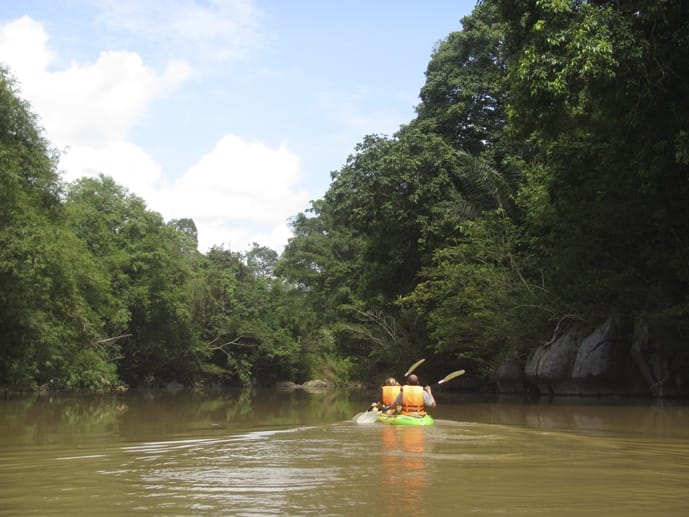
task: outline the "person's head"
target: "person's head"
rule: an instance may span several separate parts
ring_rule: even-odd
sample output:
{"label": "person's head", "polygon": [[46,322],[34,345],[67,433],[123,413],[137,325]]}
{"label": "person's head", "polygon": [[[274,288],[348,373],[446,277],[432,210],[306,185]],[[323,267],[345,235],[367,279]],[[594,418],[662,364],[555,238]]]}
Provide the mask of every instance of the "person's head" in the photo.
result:
{"label": "person's head", "polygon": [[395,378],[391,377],[387,379],[386,378],[385,385],[390,386],[395,386],[399,385],[399,384]]}
{"label": "person's head", "polygon": [[414,386],[419,384],[419,382],[418,377],[414,374],[410,374],[407,378],[407,384],[410,385]]}

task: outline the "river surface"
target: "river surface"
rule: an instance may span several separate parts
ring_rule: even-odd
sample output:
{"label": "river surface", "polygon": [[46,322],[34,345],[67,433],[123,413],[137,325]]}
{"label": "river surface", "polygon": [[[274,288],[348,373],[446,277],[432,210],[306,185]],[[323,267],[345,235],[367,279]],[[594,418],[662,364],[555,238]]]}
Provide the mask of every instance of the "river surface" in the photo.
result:
{"label": "river surface", "polygon": [[515,400],[481,401],[440,393],[433,427],[404,427],[356,423],[354,417],[369,406],[370,393],[352,391],[308,392],[252,391],[209,395],[160,393],[87,396],[55,395],[0,401],[0,515],[151,515],[322,516],[415,515],[674,516],[689,515],[689,406],[681,402],[665,403],[571,399],[527,404]]}

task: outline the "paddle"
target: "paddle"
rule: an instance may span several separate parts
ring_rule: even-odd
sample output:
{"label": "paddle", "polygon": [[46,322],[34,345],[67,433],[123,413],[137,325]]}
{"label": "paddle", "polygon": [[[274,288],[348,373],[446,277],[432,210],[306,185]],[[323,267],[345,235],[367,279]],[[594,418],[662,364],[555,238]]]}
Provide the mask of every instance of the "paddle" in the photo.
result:
{"label": "paddle", "polygon": [[[465,374],[465,369],[454,371],[448,374],[440,380],[435,383],[431,385],[432,388],[440,385],[453,379]],[[390,408],[388,406],[383,406],[382,410],[384,411]]]}
{"label": "paddle", "polygon": [[435,386],[440,385],[453,379],[460,376],[465,374],[465,371],[466,370],[463,369],[452,372],[439,381],[433,384],[432,386]]}
{"label": "paddle", "polygon": [[[424,362],[425,362],[425,358],[422,358],[409,367],[407,371],[404,373],[403,378],[407,378],[414,370]],[[370,412],[371,408],[369,408]]]}
{"label": "paddle", "polygon": [[[376,406],[376,409],[370,408],[365,412],[364,412],[354,417],[354,420],[358,423],[374,423],[380,413]],[[422,358],[409,367],[409,368],[405,373],[403,377],[405,378],[409,375],[419,366],[425,361],[425,358]]]}
{"label": "paddle", "polygon": [[405,378],[409,375],[421,364],[425,361],[425,358],[423,358],[413,364],[407,371],[404,375],[403,377]]}

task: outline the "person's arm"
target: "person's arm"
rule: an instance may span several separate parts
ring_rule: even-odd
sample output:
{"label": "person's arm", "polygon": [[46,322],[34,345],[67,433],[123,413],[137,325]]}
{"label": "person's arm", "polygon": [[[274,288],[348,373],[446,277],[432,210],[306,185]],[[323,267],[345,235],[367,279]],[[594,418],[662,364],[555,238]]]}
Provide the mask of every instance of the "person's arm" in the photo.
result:
{"label": "person's arm", "polygon": [[431,389],[432,388],[428,385],[424,387],[423,397],[424,395],[424,404],[429,407],[436,407],[436,402],[432,393]]}

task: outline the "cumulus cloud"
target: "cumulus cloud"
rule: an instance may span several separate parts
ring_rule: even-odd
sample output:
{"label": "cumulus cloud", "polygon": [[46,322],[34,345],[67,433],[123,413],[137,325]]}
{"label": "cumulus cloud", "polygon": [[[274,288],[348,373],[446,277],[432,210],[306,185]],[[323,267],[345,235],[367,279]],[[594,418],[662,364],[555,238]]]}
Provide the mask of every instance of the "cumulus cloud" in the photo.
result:
{"label": "cumulus cloud", "polygon": [[85,145],[76,145],[66,150],[61,158],[60,165],[63,170],[63,176],[66,181],[73,181],[82,177],[96,177],[100,174],[112,177],[118,183],[126,187],[133,193],[145,199],[157,196],[157,191],[162,175],[162,171],[160,165],[138,146],[130,142],[122,140],[114,140],[96,148]]}
{"label": "cumulus cloud", "polygon": [[[160,71],[147,66],[137,53],[129,51],[102,51],[94,63],[72,62],[63,70],[50,70],[53,55],[48,45],[49,38],[42,24],[27,16],[0,27],[0,60],[8,65],[21,84],[23,96],[31,102],[33,109],[41,118],[49,140],[64,152],[60,164],[68,181],[81,177],[105,174],[147,201],[149,207],[161,213],[165,219],[191,217],[199,229],[199,250],[205,251],[214,245],[223,245],[234,250],[249,250],[253,241],[280,251],[290,235],[286,219],[303,209],[308,199],[307,194],[293,191],[300,170],[299,159],[283,145],[275,150],[259,142],[249,142],[231,134],[219,140],[211,152],[202,157],[178,181],[166,179],[161,167],[143,148],[132,141],[130,134],[152,103],[175,92],[193,73],[192,67],[184,61],[172,60]],[[212,6],[225,8],[235,2],[213,2]],[[149,4],[123,2],[124,7]]]}
{"label": "cumulus cloud", "polygon": [[47,47],[48,37],[41,24],[26,15],[13,22],[0,27],[0,58],[6,64],[11,65],[16,75],[23,77],[33,84],[53,59],[53,55]]}
{"label": "cumulus cloud", "polygon": [[191,209],[199,231],[199,249],[207,249],[214,245],[222,245],[230,249],[248,250],[253,242],[268,246],[280,252],[290,234],[287,222],[289,217],[303,209],[308,200],[308,193],[294,191],[293,187],[299,177],[300,165],[298,157],[289,151],[284,144],[277,149],[272,149],[259,142],[248,142],[235,135],[226,135],[216,145],[212,151],[201,158],[184,176],[181,180],[152,201],[153,208],[176,218],[188,217]]}
{"label": "cumulus cloud", "polygon": [[40,115],[49,139],[57,146],[87,146],[97,149],[126,138],[133,125],[143,116],[152,101],[171,91],[189,77],[191,69],[188,64],[178,61],[170,61],[162,74],[146,66],[136,53],[125,51],[102,51],[96,62],[89,64],[72,63],[64,70],[52,72],[47,70],[53,55],[47,47],[48,36],[42,24],[25,16],[18,20],[7,24],[0,29],[0,59],[9,66],[20,82],[23,94],[29,99],[34,110]]}

